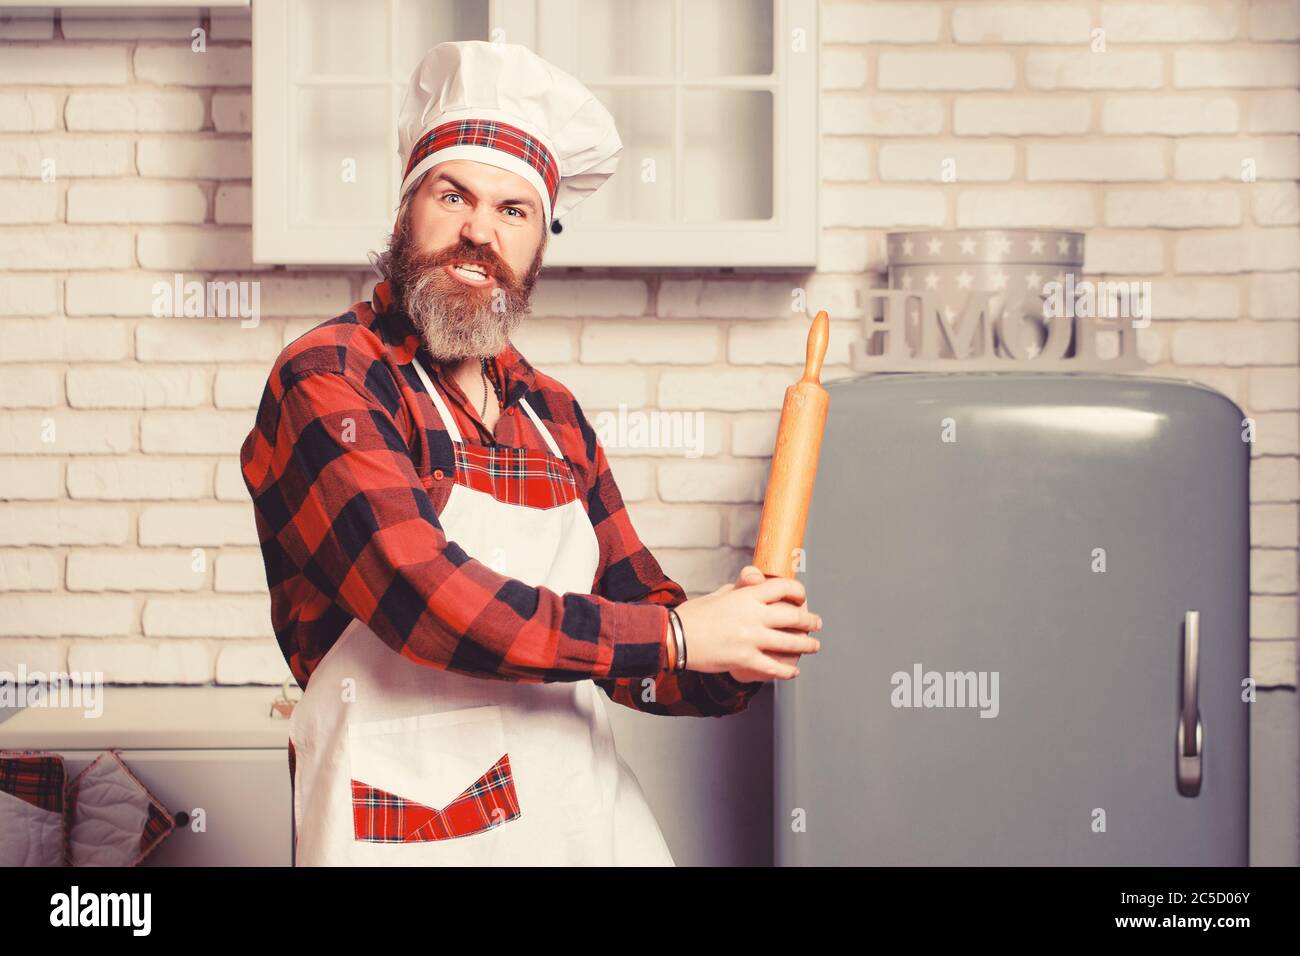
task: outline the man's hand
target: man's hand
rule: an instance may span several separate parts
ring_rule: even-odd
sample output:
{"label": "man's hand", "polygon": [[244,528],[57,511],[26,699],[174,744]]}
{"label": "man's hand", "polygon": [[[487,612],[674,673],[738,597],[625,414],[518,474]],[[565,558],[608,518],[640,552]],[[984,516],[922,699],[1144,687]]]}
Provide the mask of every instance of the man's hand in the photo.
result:
{"label": "man's hand", "polygon": [[[747,565],[739,573],[734,585],[727,586],[733,588],[759,584],[766,580],[766,576],[757,566]],[[764,679],[763,675],[740,668],[729,672],[734,679],[741,682],[748,682]],[[785,654],[769,652],[769,656],[781,662],[795,666],[795,676],[799,674],[797,663],[801,654]],[[802,609],[806,609],[807,604],[806,597],[797,605]],[[816,630],[821,630],[822,620],[818,614]]]}
{"label": "man's hand", "polygon": [[728,672],[738,681],[749,682],[798,677],[797,661],[802,654],[818,652],[821,642],[809,635],[822,627],[821,617],[808,611],[804,586],[800,581],[777,578],[767,579],[760,569],[751,565],[742,569],[734,584],[727,584],[708,595],[684,602],[676,608],[687,635],[687,669],[709,673]]}

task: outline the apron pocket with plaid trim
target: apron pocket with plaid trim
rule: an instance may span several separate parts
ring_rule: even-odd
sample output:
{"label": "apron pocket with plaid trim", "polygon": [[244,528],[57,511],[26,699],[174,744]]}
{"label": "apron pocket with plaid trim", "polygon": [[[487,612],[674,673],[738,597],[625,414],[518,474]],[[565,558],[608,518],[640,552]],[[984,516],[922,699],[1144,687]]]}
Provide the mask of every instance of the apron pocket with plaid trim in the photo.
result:
{"label": "apron pocket with plaid trim", "polygon": [[521,813],[505,742],[501,709],[496,704],[437,713],[350,723],[348,739],[355,840],[370,842],[403,843],[450,839],[491,830],[518,817]]}

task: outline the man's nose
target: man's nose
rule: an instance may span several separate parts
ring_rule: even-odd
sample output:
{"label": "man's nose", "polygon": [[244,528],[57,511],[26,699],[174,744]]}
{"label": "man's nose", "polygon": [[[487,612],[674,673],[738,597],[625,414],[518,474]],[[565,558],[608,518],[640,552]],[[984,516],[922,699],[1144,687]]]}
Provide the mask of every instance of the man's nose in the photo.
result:
{"label": "man's nose", "polygon": [[462,238],[476,245],[490,245],[494,235],[490,219],[490,211],[486,211],[481,207],[470,212],[463,223],[461,233]]}

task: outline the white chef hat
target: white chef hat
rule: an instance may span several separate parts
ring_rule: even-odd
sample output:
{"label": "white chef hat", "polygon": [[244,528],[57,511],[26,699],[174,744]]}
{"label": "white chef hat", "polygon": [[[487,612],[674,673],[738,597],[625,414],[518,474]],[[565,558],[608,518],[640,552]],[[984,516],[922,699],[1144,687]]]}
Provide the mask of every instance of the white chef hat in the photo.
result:
{"label": "white chef hat", "polygon": [[534,186],[544,206],[544,226],[561,217],[596,190],[615,170],[622,147],[612,115],[581,82],[550,64],[523,45],[488,41],[456,41],[440,43],[429,50],[412,74],[399,114],[399,155],[405,165],[399,201],[423,173],[439,163],[454,159],[472,159],[517,173]]}

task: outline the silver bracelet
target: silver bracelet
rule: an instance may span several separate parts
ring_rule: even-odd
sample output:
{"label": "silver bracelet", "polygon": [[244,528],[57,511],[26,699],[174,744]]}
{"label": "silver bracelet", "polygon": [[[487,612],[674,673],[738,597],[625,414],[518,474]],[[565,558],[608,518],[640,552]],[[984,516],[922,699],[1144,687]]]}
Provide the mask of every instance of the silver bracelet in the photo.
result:
{"label": "silver bracelet", "polygon": [[676,649],[674,671],[683,672],[686,668],[686,645],[683,625],[675,609],[668,607]]}

